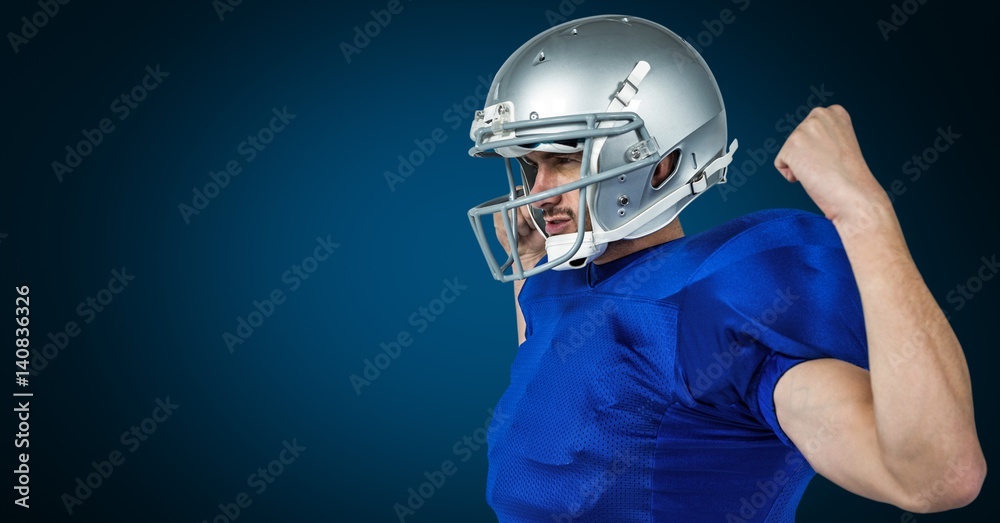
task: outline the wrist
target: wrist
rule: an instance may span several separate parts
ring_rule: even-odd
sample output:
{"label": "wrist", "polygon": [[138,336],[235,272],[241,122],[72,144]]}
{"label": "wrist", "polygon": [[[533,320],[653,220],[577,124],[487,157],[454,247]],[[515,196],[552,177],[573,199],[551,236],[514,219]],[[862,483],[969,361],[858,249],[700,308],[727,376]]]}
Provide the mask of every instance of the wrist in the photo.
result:
{"label": "wrist", "polygon": [[912,260],[900,224],[890,201],[884,191],[879,190],[865,195],[852,201],[850,205],[844,208],[842,213],[831,219],[837,231],[853,269],[855,277],[859,282],[875,274],[881,274],[886,270],[898,272],[904,266],[912,266]]}
{"label": "wrist", "polygon": [[885,192],[880,187],[862,192],[842,205],[836,214],[830,218],[841,237],[845,242],[856,237],[871,238],[888,234],[891,235],[902,234],[892,203]]}

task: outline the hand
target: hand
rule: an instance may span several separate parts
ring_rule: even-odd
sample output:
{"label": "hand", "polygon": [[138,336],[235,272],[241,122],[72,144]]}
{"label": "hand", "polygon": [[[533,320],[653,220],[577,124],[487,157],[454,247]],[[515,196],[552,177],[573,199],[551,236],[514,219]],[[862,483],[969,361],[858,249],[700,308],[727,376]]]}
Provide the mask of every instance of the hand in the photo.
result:
{"label": "hand", "polygon": [[[531,222],[532,218],[529,205],[516,208],[517,220],[518,254],[521,260],[522,265],[525,270],[534,267],[541,258],[546,255],[545,244],[545,238],[535,227]],[[509,254],[510,250],[505,227],[500,213],[495,213],[494,218],[494,223],[497,236],[505,251]]]}
{"label": "hand", "polygon": [[864,210],[869,203],[880,205],[891,205],[884,191],[872,174],[863,157],[848,113],[841,105],[833,105],[828,108],[816,107],[795,129],[777,154],[774,164],[777,170],[790,182],[800,182],[810,197],[831,221],[836,222]]}

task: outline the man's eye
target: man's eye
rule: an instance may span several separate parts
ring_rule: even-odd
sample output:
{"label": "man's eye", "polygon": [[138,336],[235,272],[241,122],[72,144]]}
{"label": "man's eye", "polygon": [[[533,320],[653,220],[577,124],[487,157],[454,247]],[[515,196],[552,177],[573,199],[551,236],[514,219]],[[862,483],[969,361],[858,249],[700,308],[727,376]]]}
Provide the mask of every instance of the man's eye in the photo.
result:
{"label": "man's eye", "polygon": [[575,158],[571,157],[559,157],[557,160],[558,163],[563,164],[578,162],[579,160]]}

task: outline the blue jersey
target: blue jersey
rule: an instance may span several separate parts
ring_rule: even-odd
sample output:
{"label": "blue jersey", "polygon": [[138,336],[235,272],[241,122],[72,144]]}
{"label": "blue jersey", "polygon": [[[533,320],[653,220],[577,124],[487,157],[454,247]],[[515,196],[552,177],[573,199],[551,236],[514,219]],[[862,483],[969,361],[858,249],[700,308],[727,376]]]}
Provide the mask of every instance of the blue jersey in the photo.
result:
{"label": "blue jersey", "polygon": [[601,265],[592,264],[581,270],[547,271],[526,280],[518,299],[526,321],[526,337],[512,365],[510,385],[496,406],[504,421],[491,424],[489,435],[487,500],[502,522],[790,522],[813,470],[778,425],[772,391],[782,374],[797,363],[818,358],[837,358],[867,369],[867,343],[859,293],[844,248],[833,225],[824,217],[802,211],[770,210],[751,214],[694,236],[680,238]]}

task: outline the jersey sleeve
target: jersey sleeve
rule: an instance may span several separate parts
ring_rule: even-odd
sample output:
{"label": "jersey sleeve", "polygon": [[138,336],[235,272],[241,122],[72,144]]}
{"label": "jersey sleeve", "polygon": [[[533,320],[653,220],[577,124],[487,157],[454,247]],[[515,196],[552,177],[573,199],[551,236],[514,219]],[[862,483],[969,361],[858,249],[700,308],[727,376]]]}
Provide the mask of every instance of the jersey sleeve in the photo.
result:
{"label": "jersey sleeve", "polygon": [[770,429],[787,445],[793,446],[779,425],[774,409],[773,392],[780,377],[793,366],[804,361],[823,358],[835,358],[868,369],[866,336],[859,292],[839,236],[832,224],[822,216],[799,211],[753,225],[731,238],[706,259],[694,274],[682,297],[679,340],[680,373],[694,402],[725,408],[741,407],[750,418]]}

